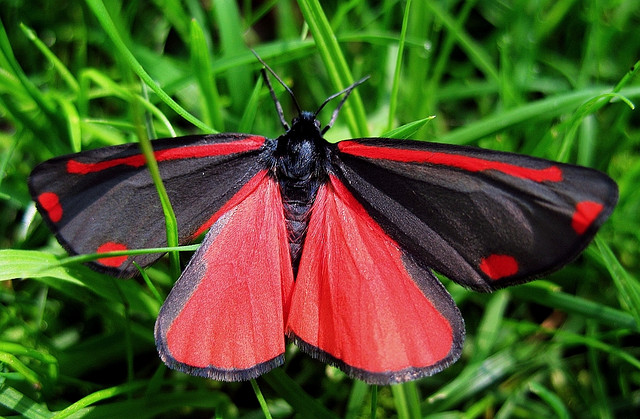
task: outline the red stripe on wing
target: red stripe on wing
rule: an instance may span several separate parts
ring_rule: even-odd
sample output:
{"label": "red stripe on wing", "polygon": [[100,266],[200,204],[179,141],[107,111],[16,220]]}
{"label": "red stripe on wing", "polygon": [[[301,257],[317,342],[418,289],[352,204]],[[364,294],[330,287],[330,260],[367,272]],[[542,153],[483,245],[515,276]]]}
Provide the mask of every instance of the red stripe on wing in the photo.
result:
{"label": "red stripe on wing", "polygon": [[[171,148],[155,151],[154,156],[158,162],[194,158],[200,158],[232,154],[246,152],[259,149],[264,144],[265,138],[258,136],[254,136],[239,141],[220,143],[197,145]],[[146,164],[145,156],[141,154],[136,155],[91,163],[80,162],[76,160],[70,159],[67,163],[67,172],[71,174],[78,174],[83,175],[98,172],[122,165],[134,167],[140,167]]]}
{"label": "red stripe on wing", "polygon": [[447,166],[474,172],[493,170],[501,172],[514,177],[540,182],[546,181],[553,182],[559,182],[563,180],[562,172],[560,168],[554,165],[541,169],[528,168],[506,163],[457,154],[419,150],[415,150],[367,145],[352,141],[338,142],[339,151],[361,157],[376,159],[382,159],[403,162],[422,163]]}

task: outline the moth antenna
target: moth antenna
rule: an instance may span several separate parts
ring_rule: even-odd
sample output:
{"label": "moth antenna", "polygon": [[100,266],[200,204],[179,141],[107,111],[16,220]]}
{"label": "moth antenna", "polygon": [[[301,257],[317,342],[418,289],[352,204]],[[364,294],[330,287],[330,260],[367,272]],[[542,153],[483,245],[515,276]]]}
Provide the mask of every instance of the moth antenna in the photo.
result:
{"label": "moth antenna", "polygon": [[359,85],[370,78],[370,76],[367,76],[357,81],[341,91],[334,94],[327,98],[320,106],[314,114],[315,119],[320,112],[324,108],[326,104],[335,98],[345,93],[345,95],[334,111],[333,110],[332,116],[328,124],[322,129],[321,133],[323,134],[331,128],[337,118],[339,112],[342,107],[346,101],[352,91]]}
{"label": "moth antenna", "polygon": [[272,97],[275,103],[278,114],[283,125],[287,130],[289,129],[288,125],[285,120],[283,112],[282,107],[277,98],[270,82],[267,76],[265,69],[269,71],[274,77],[285,89],[289,94],[292,99],[295,106],[298,112],[299,116],[302,112],[302,111],[294,94],[290,88],[285,83],[275,72],[275,71],[265,63],[257,53],[256,51],[252,49],[252,52],[258,60],[263,66],[262,73],[264,79],[270,91]]}
{"label": "moth antenna", "polygon": [[286,131],[290,130],[289,126],[284,117],[282,106],[278,100],[270,82],[267,74],[265,68],[262,68],[261,71],[262,76],[270,92],[272,98],[274,102],[278,115],[280,119],[281,123]]}

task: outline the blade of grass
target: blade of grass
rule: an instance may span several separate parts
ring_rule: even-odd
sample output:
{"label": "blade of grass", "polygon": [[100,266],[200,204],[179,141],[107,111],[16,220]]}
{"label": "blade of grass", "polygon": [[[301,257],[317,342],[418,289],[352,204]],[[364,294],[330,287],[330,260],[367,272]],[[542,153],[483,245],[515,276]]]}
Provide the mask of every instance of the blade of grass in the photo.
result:
{"label": "blade of grass", "polygon": [[[578,131],[583,125],[584,120],[590,115],[594,114],[598,110],[609,103],[612,99],[616,98],[626,103],[632,110],[635,106],[623,95],[615,93],[603,93],[588,100],[579,107],[572,115],[571,120],[567,122],[568,128],[562,140],[562,146],[560,151],[555,158],[559,161],[565,162],[568,161],[570,151],[577,136]],[[582,164],[588,163],[585,161],[581,161]]]}
{"label": "blade of grass", "polygon": [[20,23],[20,28],[27,37],[36,47],[52,64],[72,92],[77,93],[79,86],[77,81],[66,66],[64,64],[37,36],[34,30],[30,28],[23,23]]}
{"label": "blade of grass", "polygon": [[[80,89],[81,93],[85,90],[87,92],[80,95],[86,96],[87,101],[90,97],[88,82],[92,82],[101,87],[106,92],[98,92],[93,94],[100,94],[101,97],[104,94],[112,95],[127,101],[132,101],[134,97],[130,90],[122,86],[115,82],[103,73],[94,69],[88,69],[81,72],[80,85],[85,87]],[[140,102],[144,107],[146,111],[151,113],[157,119],[161,122],[168,132],[169,136],[174,137],[177,135],[169,120],[157,107],[147,100],[141,97]],[[87,103],[83,104],[79,101],[78,109],[88,108]],[[82,114],[86,115],[86,111]]]}
{"label": "blade of grass", "polygon": [[422,418],[420,410],[420,401],[415,382],[408,382],[391,386],[391,390],[394,397],[394,401],[398,416],[401,419],[418,419]]}
{"label": "blade of grass", "polygon": [[[213,15],[217,24],[222,53],[225,60],[243,55],[247,48],[243,37],[244,29],[238,8],[237,2],[233,0],[219,0],[212,3],[213,9]],[[231,107],[237,114],[241,111],[245,105],[246,99],[249,96],[251,83],[251,74],[246,65],[237,65],[228,69],[224,75],[231,98]]]}
{"label": "blade of grass", "polygon": [[486,78],[499,82],[499,72],[492,63],[491,59],[486,52],[484,47],[479,44],[460,27],[447,11],[440,7],[440,3],[434,2],[425,2],[426,6],[433,12],[450,33],[452,33],[461,48],[466,52],[470,59],[478,68],[484,74]]}
{"label": "blade of grass", "polygon": [[529,381],[529,387],[530,391],[535,394],[547,403],[553,410],[556,416],[554,417],[561,419],[565,419],[570,418],[570,416],[567,408],[560,397],[559,397],[552,391],[548,389],[539,383],[533,381]]}
{"label": "blade of grass", "polygon": [[615,256],[610,248],[600,237],[596,237],[595,242],[603,257],[606,266],[613,280],[623,304],[635,320],[636,328],[640,323],[640,287],[637,280],[632,277],[622,266]]}
{"label": "blade of grass", "polygon": [[57,97],[59,105],[62,110],[61,114],[63,114],[67,123],[67,127],[73,152],[79,152],[82,147],[82,126],[78,112],[73,103],[65,98]]}
{"label": "blade of grass", "polygon": [[593,301],[589,301],[573,295],[562,292],[556,289],[551,289],[538,281],[525,284],[513,288],[509,291],[520,300],[531,301],[571,313],[578,314],[595,320],[602,324],[640,331],[639,324],[633,315],[614,309]]}
{"label": "blade of grass", "polygon": [[[178,247],[178,230],[177,219],[161,176],[152,145],[143,128],[145,124],[143,123],[140,102],[134,98],[133,104],[134,126],[138,134],[139,146],[146,161],[146,165],[158,195],[163,212],[165,221],[166,238],[168,247]],[[180,276],[180,266],[179,253],[176,251],[169,252],[171,276],[176,279]]]}
{"label": "blade of grass", "polygon": [[370,418],[372,419],[376,419],[377,404],[378,398],[378,386],[376,385],[372,386],[371,395],[370,414]]}
{"label": "blade of grass", "polygon": [[198,82],[203,110],[202,113],[205,117],[205,123],[220,131],[224,130],[223,120],[220,103],[219,96],[214,77],[209,56],[210,49],[207,44],[204,33],[196,20],[191,20],[191,40],[190,44],[191,58],[191,64]]}
{"label": "blade of grass", "polygon": [[277,368],[262,376],[262,377],[273,390],[277,393],[298,412],[303,412],[309,417],[330,419],[336,417],[320,403],[314,399],[308,394],[280,368]]}
{"label": "blade of grass", "polygon": [[260,95],[262,86],[262,78],[257,78],[255,86],[243,112],[241,121],[238,125],[239,132],[249,132],[253,126],[257,112],[259,104]]}
{"label": "blade of grass", "polygon": [[255,379],[251,379],[250,382],[253,389],[256,397],[260,405],[263,414],[265,418],[266,419],[271,419],[272,417],[268,407],[265,399]]}
{"label": "blade of grass", "polygon": [[493,295],[485,306],[484,313],[477,331],[477,336],[473,353],[470,362],[480,362],[489,356],[494,351],[494,346],[498,340],[498,336],[502,329],[504,316],[505,311],[510,300],[510,296],[509,292],[504,292],[500,291]]}
{"label": "blade of grass", "polygon": [[[584,89],[550,97],[512,109],[489,116],[439,137],[436,141],[451,144],[468,144],[483,137],[491,135],[503,130],[508,127],[537,118],[550,119],[577,107],[585,101],[597,95],[604,94],[603,89]],[[640,96],[640,87],[634,87],[622,90],[622,94],[627,97]]]}
{"label": "blade of grass", "polygon": [[157,94],[159,98],[178,114],[204,132],[215,132],[213,129],[192,115],[183,108],[168,95],[164,91],[147,73],[124,43],[105,6],[101,0],[86,0],[89,6],[118,51],[128,64],[133,71]]}
{"label": "blade of grass", "polygon": [[370,388],[373,393],[376,390],[377,386],[370,386],[363,382],[364,381],[356,380],[352,384],[346,409],[345,419],[353,419],[358,418],[361,412],[361,408],[366,399],[368,393]]}
{"label": "blade of grass", "polygon": [[15,56],[10,42],[3,23],[0,19],[0,68],[6,69],[12,75],[20,82],[20,87],[24,90],[37,106],[46,116],[49,124],[48,128],[49,132],[53,131],[53,134],[63,138],[65,124],[57,114],[53,102],[39,90],[27,76],[22,69]]}
{"label": "blade of grass", "polygon": [[[28,367],[15,356],[13,354],[7,353],[0,349],[0,363],[3,367],[3,373],[6,373],[5,369],[14,371],[21,375],[25,381],[31,385],[31,386],[38,387],[42,386],[42,380],[36,372],[32,369]],[[0,342],[0,347],[4,345]]]}
{"label": "blade of grass", "polygon": [[389,138],[402,139],[409,139],[418,131],[430,121],[436,117],[434,116],[428,116],[428,117],[415,121],[406,124],[386,132],[381,135],[381,137]]}
{"label": "blade of grass", "polygon": [[58,419],[62,419],[79,412],[81,409],[104,400],[112,398],[125,393],[129,393],[136,390],[144,388],[147,383],[146,381],[138,381],[136,382],[131,382],[120,386],[116,386],[98,391],[80,399],[66,408],[54,414],[51,418]]}
{"label": "blade of grass", "polygon": [[21,417],[29,419],[48,419],[52,417],[51,412],[21,392],[3,382],[4,378],[0,377],[0,404],[13,411],[19,414]]}
{"label": "blade of grass", "polygon": [[405,7],[399,42],[398,43],[398,48],[393,78],[393,82],[389,102],[389,110],[387,126],[387,130],[391,130],[394,124],[394,122],[397,104],[397,98],[400,82],[400,77],[404,51],[409,17],[409,13],[411,8],[411,0],[407,0]]}
{"label": "blade of grass", "polygon": [[[459,32],[448,30],[440,48],[433,68],[432,74],[428,81],[426,91],[434,94],[429,94],[427,100],[424,101],[425,105],[424,110],[432,113],[435,107],[434,99],[438,98],[438,88],[450,59],[451,54],[455,46],[455,35],[453,34]],[[456,27],[462,27],[467,20],[471,11],[478,0],[471,0],[465,1],[455,23]]]}
{"label": "blade of grass", "polygon": [[[47,365],[46,372],[48,381],[49,380],[55,381],[58,377],[59,372],[58,369],[58,359],[49,353],[44,353],[38,350],[27,347],[16,343],[0,341],[0,352],[3,352],[15,357],[17,356],[30,358],[36,360],[41,363]],[[35,384],[36,381],[42,381],[37,378],[35,372],[29,376],[31,382]],[[16,359],[24,368],[28,368],[23,363]],[[40,368],[39,372],[43,372]]]}
{"label": "blade of grass", "polygon": [[[93,403],[72,413],[70,417],[105,418],[124,418],[135,417],[144,418],[167,417],[175,417],[177,412],[188,412],[192,409],[203,410],[217,413],[224,418],[237,416],[238,411],[230,405],[229,398],[221,392],[209,390],[184,390],[180,392],[171,392],[157,393],[146,397],[123,401],[113,400],[107,395],[100,404]],[[116,396],[124,393],[120,391]],[[98,396],[104,397],[106,396],[98,394]]]}
{"label": "blade of grass", "polygon": [[637,359],[634,355],[619,347],[619,343],[610,344],[604,341],[602,337],[585,336],[577,333],[568,332],[560,329],[549,330],[542,327],[538,324],[527,323],[523,322],[518,322],[517,327],[520,333],[527,334],[540,333],[552,335],[554,340],[554,344],[566,349],[581,346],[585,346],[605,353],[618,358],[627,363],[636,370],[640,370],[640,359]]}
{"label": "blade of grass", "polygon": [[[313,36],[319,53],[325,65],[330,78],[337,91],[344,89],[354,81],[348,66],[326,16],[318,0],[299,0],[298,4]],[[356,88],[352,93],[344,110],[347,122],[353,137],[364,137],[368,136],[365,111],[359,94]]]}

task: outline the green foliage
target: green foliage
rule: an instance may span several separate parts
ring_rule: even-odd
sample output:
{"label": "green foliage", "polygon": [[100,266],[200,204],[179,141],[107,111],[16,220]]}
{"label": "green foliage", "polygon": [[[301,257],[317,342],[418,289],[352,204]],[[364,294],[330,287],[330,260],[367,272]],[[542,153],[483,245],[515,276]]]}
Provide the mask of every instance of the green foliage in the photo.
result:
{"label": "green foliage", "polygon": [[[141,2],[90,0],[83,2],[0,0],[0,416],[49,417],[132,417],[175,416],[258,417],[269,412],[272,417],[403,417],[620,417],[632,415],[640,406],[640,283],[640,120],[631,105],[639,96],[640,7],[635,2],[561,1],[329,1],[310,0],[251,2],[176,0]],[[144,280],[118,280],[96,273],[67,257],[35,212],[25,181],[35,164],[63,153],[144,139],[225,130],[276,136],[282,131],[270,98],[259,79],[259,65],[249,48],[254,48],[290,85],[304,108],[314,109],[323,99],[364,75],[372,75],[350,98],[328,138],[332,140],[391,132],[395,136],[513,151],[590,166],[609,173],[620,185],[620,203],[592,246],[572,264],[545,279],[489,295],[474,294],[446,282],[467,321],[467,339],[461,361],[436,376],[399,386],[371,388],[290,348],[286,366],[251,383],[221,383],[170,371],[158,359],[152,335],[155,317],[176,276],[166,261],[146,270]],[[276,85],[287,115],[293,114],[288,99]],[[331,108],[320,115],[326,122]]]}

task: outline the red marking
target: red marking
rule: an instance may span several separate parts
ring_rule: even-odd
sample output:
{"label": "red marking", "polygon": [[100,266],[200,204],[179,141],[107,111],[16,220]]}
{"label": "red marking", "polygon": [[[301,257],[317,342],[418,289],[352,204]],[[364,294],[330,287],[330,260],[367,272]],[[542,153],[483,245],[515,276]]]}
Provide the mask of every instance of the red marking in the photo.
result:
{"label": "red marking", "polygon": [[418,287],[406,269],[401,249],[368,214],[362,206],[335,176],[331,176],[330,182],[319,189],[312,212],[292,299],[287,333],[293,333],[307,343],[320,349],[350,366],[370,372],[384,373],[414,367],[429,367],[446,358],[452,349],[453,333],[451,324]]}
{"label": "red marking", "polygon": [[[112,267],[116,268],[121,266],[128,258],[127,254],[122,256],[116,256],[97,259],[97,262],[105,266]],[[121,251],[128,250],[127,246],[123,244],[114,242],[106,242],[97,248],[96,253],[103,253],[115,251]]]}
{"label": "red marking", "polygon": [[[155,151],[154,156],[158,162],[194,158],[201,158],[208,157],[246,152],[258,149],[264,144],[265,137],[254,136],[245,139],[233,142],[188,146],[180,147],[177,141],[176,147],[162,150]],[[110,160],[105,160],[93,163],[85,163],[70,159],[67,163],[67,173],[85,175],[89,173],[102,171],[110,168],[122,165],[134,167],[140,167],[146,164],[145,156],[141,154],[137,154],[128,157],[118,158]]]}
{"label": "red marking", "polygon": [[[174,307],[178,312],[168,328],[166,335],[167,346],[172,357],[177,361],[196,368],[212,367],[225,370],[248,369],[283,354],[285,350],[284,328],[292,288],[294,283],[287,238],[286,224],[278,184],[269,177],[262,177],[258,187],[233,209],[229,213],[220,229],[208,235],[187,269],[174,288],[182,290],[181,281],[188,281],[191,294],[183,306]],[[172,302],[171,294],[165,305]]]}
{"label": "red marking", "polygon": [[506,277],[511,276],[517,273],[519,268],[518,263],[514,257],[507,255],[492,254],[492,255],[482,259],[479,267],[487,276],[493,280],[497,280]]}
{"label": "red marking", "polygon": [[574,230],[578,234],[583,234],[596,219],[603,209],[603,205],[599,203],[591,201],[583,201],[576,204],[575,211],[573,214],[571,223]]}
{"label": "red marking", "polygon": [[60,221],[63,215],[63,210],[61,205],[57,194],[52,192],[44,192],[37,197],[38,201],[40,205],[46,212],[49,218],[52,222],[56,223]]}
{"label": "red marking", "polygon": [[257,188],[261,183],[267,174],[267,170],[264,170],[259,172],[251,179],[230,199],[213,215],[204,223],[198,228],[194,234],[190,238],[194,239],[211,227],[221,216],[232,208],[236,206]]}
{"label": "red marking", "polygon": [[361,144],[353,141],[338,142],[339,151],[357,156],[375,159],[381,159],[405,162],[426,163],[453,167],[473,172],[492,170],[498,171],[514,177],[540,182],[546,181],[553,182],[562,182],[562,172],[560,168],[553,165],[543,169],[536,169],[523,167],[507,163],[448,153],[391,148]]}

